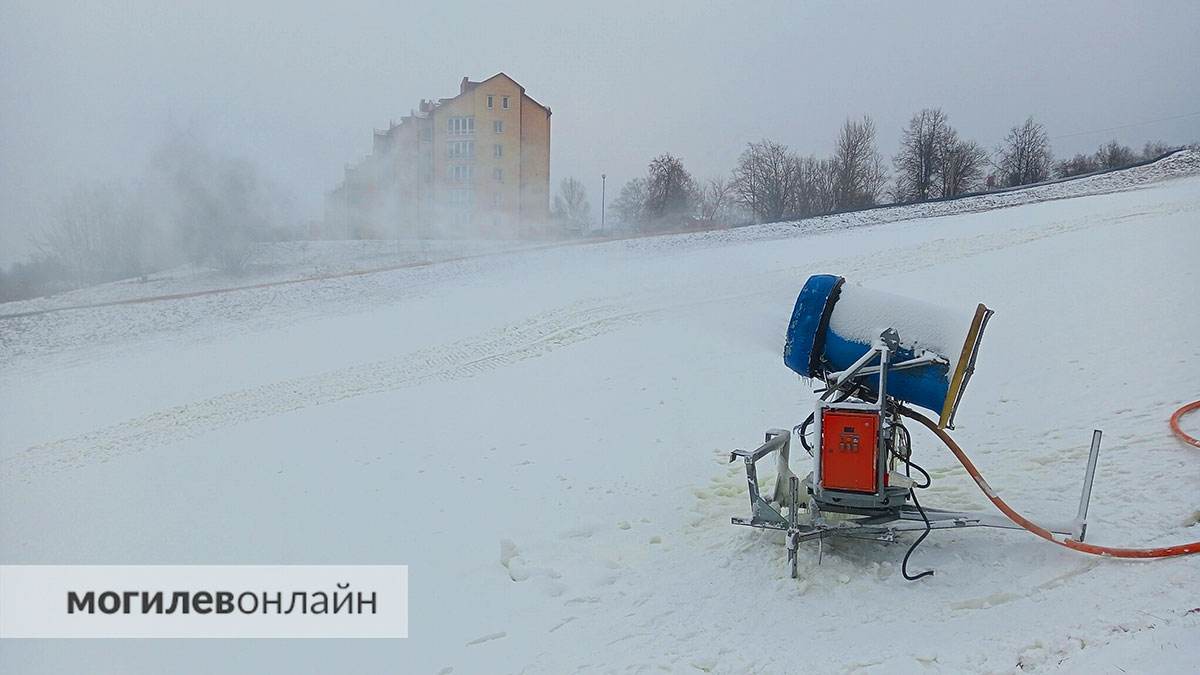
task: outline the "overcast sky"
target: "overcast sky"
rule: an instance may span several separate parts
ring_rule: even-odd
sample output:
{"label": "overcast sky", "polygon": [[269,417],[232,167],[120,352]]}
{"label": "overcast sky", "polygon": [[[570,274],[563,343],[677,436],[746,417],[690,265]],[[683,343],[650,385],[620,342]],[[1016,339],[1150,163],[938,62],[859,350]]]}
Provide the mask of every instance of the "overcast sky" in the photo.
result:
{"label": "overcast sky", "polygon": [[868,114],[875,119],[884,156],[890,158],[904,122],[920,107],[941,106],[962,134],[992,149],[1010,127],[1030,114],[1047,126],[1057,157],[1090,150],[1111,137],[1139,147],[1149,138],[1178,143],[1200,140],[1200,2],[864,2],[626,3],[607,0],[602,9],[569,2],[336,2],[319,9],[292,2],[125,2],[69,4],[43,0],[0,1],[0,264],[25,256],[28,237],[60,195],[81,183],[133,181],[144,171],[148,154],[170,129],[191,129],[235,156],[247,157],[295,199],[301,217],[320,218],[324,193],[340,179],[344,164],[369,152],[373,128],[384,128],[426,98],[453,96],[463,75],[479,80],[502,70],[524,85],[531,96],[552,108],[552,181],[574,174],[591,187],[594,212],[599,213],[600,173],[608,172],[609,199],[657,153],[677,153],[697,178],[726,173],[746,143],[768,136],[805,153],[826,154],[844,117]]}

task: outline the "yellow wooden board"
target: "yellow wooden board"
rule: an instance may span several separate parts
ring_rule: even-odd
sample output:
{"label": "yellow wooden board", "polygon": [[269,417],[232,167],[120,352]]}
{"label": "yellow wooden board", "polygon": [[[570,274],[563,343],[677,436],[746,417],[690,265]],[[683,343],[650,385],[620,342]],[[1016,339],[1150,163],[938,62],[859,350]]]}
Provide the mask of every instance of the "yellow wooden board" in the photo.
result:
{"label": "yellow wooden board", "polygon": [[974,365],[984,329],[989,318],[994,312],[982,304],[978,304],[954,372],[952,376],[947,396],[938,423],[939,429],[952,428],[953,418],[966,385],[974,371]]}

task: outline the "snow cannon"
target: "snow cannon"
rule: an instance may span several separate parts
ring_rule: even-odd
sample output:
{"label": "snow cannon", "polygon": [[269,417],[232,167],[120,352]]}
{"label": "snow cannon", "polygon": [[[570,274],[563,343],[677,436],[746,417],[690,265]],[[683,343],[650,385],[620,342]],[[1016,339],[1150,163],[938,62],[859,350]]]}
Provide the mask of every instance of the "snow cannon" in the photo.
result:
{"label": "snow cannon", "polygon": [[[930,410],[939,417],[939,427],[952,429],[954,415],[974,368],[977,352],[987,323],[993,312],[980,303],[972,313],[955,311],[910,298],[847,284],[841,276],[815,275],[809,278],[797,297],[784,345],[784,364],[804,377],[820,380],[835,388],[857,362],[870,354],[880,340],[892,342],[887,392],[891,398]],[[877,372],[855,382],[856,395],[865,400],[878,398],[881,377]]]}
{"label": "snow cannon", "polygon": [[[952,425],[960,400],[973,372],[983,332],[993,312],[981,303],[972,311],[954,311],[920,301],[846,283],[839,275],[814,275],[806,281],[795,302],[784,345],[784,364],[794,372],[823,384],[812,412],[793,429],[768,429],[764,442],[755,451],[733,450],[729,461],[744,460],[751,509],[749,517],[732,517],[732,524],[785,531],[792,576],[797,577],[799,542],[837,537],[892,542],[903,532],[922,531],[903,558],[901,569],[906,580],[920,578],[932,572],[909,575],[907,560],[932,529],[972,527],[1021,528],[1016,522],[994,514],[923,508],[915,491],[931,486],[931,475],[913,460],[910,435],[902,418],[919,419],[941,434]],[[1044,531],[1070,535],[1082,543],[1100,435],[1095,432],[1078,516],[1072,524],[1044,527]],[[791,470],[789,456],[792,437],[796,437],[812,459],[812,470],[802,480]],[[773,454],[777,457],[774,491],[769,497],[760,492],[756,462]],[[932,411],[937,423],[916,411],[914,406]]]}

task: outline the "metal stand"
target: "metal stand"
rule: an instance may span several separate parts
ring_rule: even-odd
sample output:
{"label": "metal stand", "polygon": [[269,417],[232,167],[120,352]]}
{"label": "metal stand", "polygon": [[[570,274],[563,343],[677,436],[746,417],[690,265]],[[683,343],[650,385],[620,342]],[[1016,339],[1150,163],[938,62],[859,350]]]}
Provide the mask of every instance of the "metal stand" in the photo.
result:
{"label": "metal stand", "polygon": [[1076,522],[1076,526],[1072,534],[1073,538],[1082,543],[1086,535],[1087,523],[1087,516],[1098,457],[1102,434],[1101,430],[1094,430],[1089,455]]}
{"label": "metal stand", "polygon": [[[753,451],[735,450],[730,454],[730,462],[742,457],[745,466],[751,511],[750,517],[732,517],[732,524],[786,532],[787,561],[792,578],[798,577],[798,547],[801,542],[816,539],[820,547],[826,537],[843,537],[887,543],[895,542],[899,532],[974,527],[1021,529],[1019,525],[998,514],[955,511],[925,508],[924,513],[902,497],[894,502],[835,503],[829,499],[823,500],[821,487],[815,484],[820,475],[819,452],[816,456],[816,468],[803,482],[808,496],[804,503],[800,498],[801,481],[789,468],[791,432],[780,429],[766,431],[764,443]],[[829,375],[829,381],[834,384],[879,373],[878,403],[863,405],[864,409],[878,409],[882,420],[886,409],[887,372],[931,363],[927,356],[891,364],[888,357],[893,336],[885,332],[876,348],[843,372]],[[1056,534],[1072,536],[1081,542],[1086,534],[1086,519],[1102,433],[1096,429],[1093,438],[1077,517],[1074,523],[1047,527]],[[756,462],[777,451],[777,473],[772,499],[767,500],[759,492]],[[886,446],[885,425],[881,423],[879,441],[881,458]],[[841,513],[846,517],[831,521],[825,518],[823,510]],[[881,485],[877,489],[877,496],[894,489]],[[879,366],[866,366],[877,355],[880,361]]]}
{"label": "metal stand", "polygon": [[791,434],[788,430],[773,429],[766,431],[764,443],[751,453],[737,448],[730,455],[729,461],[733,463],[739,456],[744,459],[751,510],[751,519],[734,518],[734,523],[774,529],[786,529],[788,522],[760,493],[755,462],[769,454],[778,450],[776,487],[772,501],[782,504],[782,486],[786,484],[787,477],[796,478],[788,466]]}
{"label": "metal stand", "polygon": [[[752,452],[736,450],[731,454],[731,461],[741,456],[745,463],[751,508],[751,517],[731,517],[732,524],[786,532],[787,558],[792,578],[798,577],[798,549],[800,543],[816,539],[820,544],[826,537],[841,537],[891,543],[895,541],[898,533],[925,530],[926,524],[919,510],[911,504],[870,515],[855,515],[833,522],[826,520],[818,504],[811,497],[806,505],[799,497],[801,480],[789,471],[777,479],[777,494],[779,485],[787,485],[787,501],[773,500],[780,508],[762,497],[758,488],[755,462],[778,450],[782,457],[790,446],[790,431],[770,430],[764,443]],[[946,510],[925,507],[929,529],[944,529],[978,527],[1021,529],[1019,525],[998,514]],[[1070,535],[1078,533],[1077,524],[1060,524],[1046,528],[1057,534]],[[1086,513],[1086,496],[1090,491],[1090,479],[1085,485],[1085,502],[1082,506]],[[1092,469],[1089,474],[1094,473],[1094,462],[1090,462]],[[781,512],[786,505],[787,517]],[[1098,449],[1098,439],[1093,447]]]}

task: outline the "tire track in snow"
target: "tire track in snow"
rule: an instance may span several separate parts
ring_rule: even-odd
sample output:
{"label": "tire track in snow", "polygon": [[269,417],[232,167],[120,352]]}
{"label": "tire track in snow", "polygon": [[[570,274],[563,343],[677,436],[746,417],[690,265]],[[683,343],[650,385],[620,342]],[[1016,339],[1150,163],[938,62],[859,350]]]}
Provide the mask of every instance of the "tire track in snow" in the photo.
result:
{"label": "tire track in snow", "polygon": [[350,398],[433,382],[464,379],[542,355],[551,351],[634,323],[650,313],[646,311],[623,311],[614,305],[596,305],[546,313],[482,337],[439,348],[421,350],[398,359],[362,364],[335,371],[279,381],[169,408],[73,437],[36,445],[3,460],[4,476],[25,479],[42,470],[67,469],[196,436],[217,429],[307,407],[332,403]]}
{"label": "tire track in snow", "polygon": [[863,280],[925,268],[1020,245],[1090,227],[1115,224],[1141,213],[1116,215],[1103,219],[1078,219],[1051,226],[926,241],[910,247],[889,250],[888,255],[872,253],[818,260],[728,279],[715,288],[711,284],[665,285],[641,294],[641,307],[621,303],[637,302],[637,295],[575,303],[561,310],[552,310],[473,339],[417,351],[396,359],[362,364],[339,370],[280,381],[228,393],[158,411],[72,437],[35,445],[2,460],[5,477],[26,479],[43,470],[67,469],[162,445],[230,426],[303,408],[438,381],[452,381],[467,378],[543,355],[556,349],[599,336],[665,312],[780,291],[781,285],[794,286],[810,271],[835,270]]}

